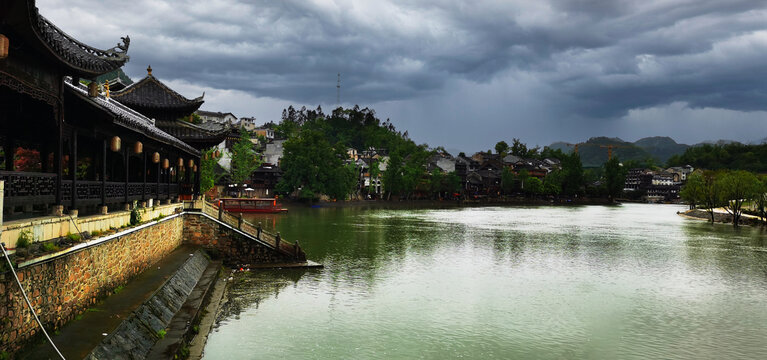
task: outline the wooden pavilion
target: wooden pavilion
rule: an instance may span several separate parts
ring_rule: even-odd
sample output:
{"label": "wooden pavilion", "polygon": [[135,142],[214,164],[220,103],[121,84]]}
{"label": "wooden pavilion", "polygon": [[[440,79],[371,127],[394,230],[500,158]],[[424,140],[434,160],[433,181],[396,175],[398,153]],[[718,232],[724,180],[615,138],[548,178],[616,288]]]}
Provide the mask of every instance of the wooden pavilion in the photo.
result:
{"label": "wooden pavilion", "polygon": [[200,97],[192,99],[187,98],[175,91],[155,77],[152,73],[152,69],[149,65],[146,77],[118,91],[112,92],[111,96],[130,108],[143,114],[150,118],[155,119],[157,127],[201,151],[217,145],[225,139],[229,131],[229,126],[210,127],[198,125],[191,122],[191,116],[203,103],[204,92]]}
{"label": "wooden pavilion", "polygon": [[84,212],[105,212],[109,209],[120,209],[134,201],[176,200],[181,196],[195,196],[199,188],[199,151],[158,128],[153,120],[111,98],[108,90],[101,95],[95,81],[97,77],[120,68],[129,59],[127,52],[130,42],[127,36],[115,48],[100,50],[82,43],[63,32],[38,12],[34,0],[9,0],[3,2],[0,18],[0,156],[0,180],[5,180],[4,214],[6,218],[53,214],[62,215],[66,209]]}

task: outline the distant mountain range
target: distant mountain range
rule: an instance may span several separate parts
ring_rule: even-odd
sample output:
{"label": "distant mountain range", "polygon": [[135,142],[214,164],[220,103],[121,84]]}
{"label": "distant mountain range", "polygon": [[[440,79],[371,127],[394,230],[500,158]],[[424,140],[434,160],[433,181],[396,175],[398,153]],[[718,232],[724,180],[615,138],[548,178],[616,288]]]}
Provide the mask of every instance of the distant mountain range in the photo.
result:
{"label": "distant mountain range", "polygon": [[[579,153],[584,167],[598,167],[608,160],[608,145],[613,145],[612,155],[618,157],[622,161],[637,160],[642,161],[652,158],[656,164],[663,166],[671,156],[684,153],[686,149],[692,146],[697,146],[705,144],[712,144],[723,145],[737,142],[729,140],[707,141],[693,145],[681,144],[669,137],[656,136],[643,138],[631,143],[618,138],[602,137],[592,137],[587,141],[578,144]],[[570,152],[574,150],[574,144],[562,142],[555,142],[548,146],[553,149],[559,149],[565,152]]]}

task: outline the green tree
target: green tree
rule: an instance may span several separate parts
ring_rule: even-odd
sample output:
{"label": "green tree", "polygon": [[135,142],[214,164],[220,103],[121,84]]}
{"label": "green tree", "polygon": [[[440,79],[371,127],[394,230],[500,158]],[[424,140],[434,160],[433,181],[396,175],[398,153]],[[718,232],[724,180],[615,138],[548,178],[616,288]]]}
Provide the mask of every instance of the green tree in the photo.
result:
{"label": "green tree", "polygon": [[536,177],[531,177],[527,180],[526,185],[526,192],[532,195],[538,195],[543,193],[543,187],[544,189],[543,183],[541,180]]}
{"label": "green tree", "polygon": [[279,192],[291,194],[298,190],[298,197],[304,199],[314,199],[324,194],[337,199],[345,199],[347,195],[353,192],[356,184],[356,169],[353,164],[345,165],[343,160],[346,156],[345,147],[341,144],[331,145],[321,131],[304,129],[296,136],[286,141],[283,146],[283,156],[281,166],[284,175],[277,186]]}
{"label": "green tree", "polygon": [[503,167],[501,174],[501,188],[504,194],[508,195],[514,192],[514,185],[516,177],[514,173],[507,167]]}
{"label": "green tree", "polygon": [[611,202],[614,202],[616,197],[620,196],[624,187],[626,174],[626,169],[621,164],[617,157],[613,157],[604,164],[604,176],[607,195]]}
{"label": "green tree", "polygon": [[760,190],[760,183],[757,177],[753,173],[743,170],[735,170],[723,173],[716,181],[716,187],[722,199],[724,200],[723,205],[726,210],[732,215],[733,225],[737,227],[742,214],[742,207],[744,202],[754,199]]}
{"label": "green tree", "polygon": [[699,199],[699,203],[703,205],[706,210],[709,214],[711,222],[714,223],[714,209],[722,205],[722,200],[721,193],[718,188],[716,182],[718,173],[710,170],[705,170],[702,174],[701,178],[702,182],[701,187],[701,196]]}
{"label": "green tree", "polygon": [[758,177],[760,182],[758,191],[754,199],[755,205],[760,217],[761,217],[762,221],[766,221],[767,218],[765,210],[767,207],[767,176],[762,175]]}
{"label": "green tree", "polygon": [[215,166],[220,157],[220,153],[218,157],[215,156],[216,148],[214,147],[203,151],[200,167],[200,189],[202,194],[204,194],[215,186],[215,183],[220,179],[215,173]]}
{"label": "green tree", "polygon": [[543,186],[543,194],[556,196],[560,194],[562,191],[563,171],[559,170],[554,170],[548,174],[544,179]]}
{"label": "green tree", "polygon": [[584,185],[585,178],[584,171],[579,154],[575,153],[568,154],[562,158],[562,171],[563,173],[561,185],[562,193],[570,196],[580,194]]}
{"label": "green tree", "polygon": [[509,147],[509,145],[504,141],[499,141],[495,146],[496,153],[502,155],[500,156],[504,156],[506,154]]}
{"label": "green tree", "polygon": [[248,133],[241,127],[239,140],[234,144],[232,148],[231,171],[230,175],[233,182],[238,184],[242,184],[251,177],[252,173],[260,167],[262,160],[258,154],[256,153]]}
{"label": "green tree", "polygon": [[517,177],[520,183],[520,188],[523,192],[526,191],[526,186],[527,182],[530,177],[529,172],[525,169],[523,169],[518,172]]}
{"label": "green tree", "polygon": [[680,191],[680,197],[690,205],[690,209],[694,209],[696,205],[704,202],[705,190],[704,185],[704,181],[702,173],[698,171],[689,175],[685,184]]}

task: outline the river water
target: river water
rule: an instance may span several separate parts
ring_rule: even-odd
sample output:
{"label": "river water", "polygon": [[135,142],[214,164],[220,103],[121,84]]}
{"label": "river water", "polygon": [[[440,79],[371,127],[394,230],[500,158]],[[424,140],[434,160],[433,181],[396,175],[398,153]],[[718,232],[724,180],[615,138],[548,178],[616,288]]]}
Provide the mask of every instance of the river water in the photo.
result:
{"label": "river water", "polygon": [[767,234],[759,228],[734,229],[727,225],[685,219],[675,214],[684,206],[625,204],[620,206],[500,207],[436,209],[371,209],[349,208],[292,209],[289,214],[254,217],[290,240],[298,239],[310,259],[325,264],[325,269],[252,271],[236,274],[222,319],[209,338],[203,359],[442,359],[446,358],[625,359],[744,359],[767,358]]}

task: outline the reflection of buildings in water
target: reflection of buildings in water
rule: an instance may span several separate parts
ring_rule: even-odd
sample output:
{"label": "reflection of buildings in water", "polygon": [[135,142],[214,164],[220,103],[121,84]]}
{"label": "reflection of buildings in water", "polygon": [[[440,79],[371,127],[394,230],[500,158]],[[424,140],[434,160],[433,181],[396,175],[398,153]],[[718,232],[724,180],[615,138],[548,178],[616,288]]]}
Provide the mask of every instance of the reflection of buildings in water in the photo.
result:
{"label": "reflection of buildings in water", "polygon": [[232,318],[238,319],[240,314],[245,310],[254,305],[258,308],[262,300],[273,297],[277,298],[281,290],[286,287],[297,284],[300,278],[306,273],[307,269],[283,269],[279,270],[263,270],[245,271],[241,272],[235,271],[230,275],[231,279],[227,285],[225,300],[218,311],[216,318],[216,327],[222,322]]}

